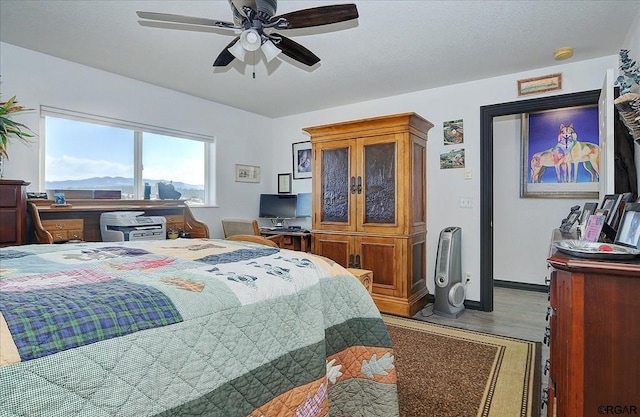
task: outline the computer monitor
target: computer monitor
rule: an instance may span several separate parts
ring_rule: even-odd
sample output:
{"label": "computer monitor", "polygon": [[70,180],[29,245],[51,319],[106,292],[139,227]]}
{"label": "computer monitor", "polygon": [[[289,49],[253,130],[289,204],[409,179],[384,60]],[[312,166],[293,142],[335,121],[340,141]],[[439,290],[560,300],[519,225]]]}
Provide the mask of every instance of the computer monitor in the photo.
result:
{"label": "computer monitor", "polygon": [[296,217],[300,218],[303,217],[311,217],[312,213],[312,206],[311,193],[298,193],[297,198]]}
{"label": "computer monitor", "polygon": [[260,194],[259,218],[284,219],[296,218],[297,195],[293,194]]}

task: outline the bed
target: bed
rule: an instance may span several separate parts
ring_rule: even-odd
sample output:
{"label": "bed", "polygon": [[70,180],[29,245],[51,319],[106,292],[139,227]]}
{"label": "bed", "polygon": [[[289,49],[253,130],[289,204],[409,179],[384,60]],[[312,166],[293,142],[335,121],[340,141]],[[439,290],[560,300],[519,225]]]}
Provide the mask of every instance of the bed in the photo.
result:
{"label": "bed", "polygon": [[0,416],[225,416],[307,416],[360,416],[389,417],[398,415],[394,354],[391,341],[377,309],[365,288],[341,266],[322,257],[244,242],[210,239],[178,239],[171,240],[14,246],[0,249]]}

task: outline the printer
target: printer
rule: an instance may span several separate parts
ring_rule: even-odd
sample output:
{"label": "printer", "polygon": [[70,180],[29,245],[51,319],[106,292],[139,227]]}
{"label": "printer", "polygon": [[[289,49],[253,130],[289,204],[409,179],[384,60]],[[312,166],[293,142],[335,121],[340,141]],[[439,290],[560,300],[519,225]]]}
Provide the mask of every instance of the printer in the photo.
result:
{"label": "printer", "polygon": [[100,215],[100,226],[102,241],[106,242],[123,241],[158,240],[162,240],[166,239],[166,219],[162,216],[143,216],[144,212],[140,211],[120,211],[116,212],[105,212]]}

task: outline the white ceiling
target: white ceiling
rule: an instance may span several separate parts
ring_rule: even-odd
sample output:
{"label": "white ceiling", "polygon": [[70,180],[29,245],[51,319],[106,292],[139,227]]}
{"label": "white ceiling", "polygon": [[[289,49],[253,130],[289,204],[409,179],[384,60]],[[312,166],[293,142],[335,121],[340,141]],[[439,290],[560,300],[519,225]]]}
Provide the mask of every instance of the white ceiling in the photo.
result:
{"label": "white ceiling", "polygon": [[[255,53],[255,65],[235,62],[223,69],[213,69],[212,64],[218,54],[233,38],[233,32],[212,28],[181,30],[143,26],[138,23],[137,10],[179,14],[232,21],[231,8],[226,0],[173,1],[75,0],[60,1],[0,0],[0,37],[1,41],[266,116],[278,117],[442,86],[556,65],[552,53],[557,47],[572,46],[576,52],[570,62],[617,54],[640,8],[640,1],[393,1],[355,0],[360,17],[355,21],[320,27],[288,31],[284,34],[309,49],[322,59],[310,69],[285,57],[266,64],[261,52]],[[323,5],[346,3],[350,1],[279,0],[277,14]]]}

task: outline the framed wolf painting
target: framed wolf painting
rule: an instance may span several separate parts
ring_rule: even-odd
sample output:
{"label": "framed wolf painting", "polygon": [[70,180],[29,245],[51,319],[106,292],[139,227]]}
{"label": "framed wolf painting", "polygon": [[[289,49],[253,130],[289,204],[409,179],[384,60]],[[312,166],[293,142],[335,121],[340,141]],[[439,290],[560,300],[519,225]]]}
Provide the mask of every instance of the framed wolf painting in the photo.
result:
{"label": "framed wolf painting", "polygon": [[598,198],[600,171],[600,151],[598,121],[598,106],[594,105],[570,107],[522,114],[521,168],[521,185],[520,196],[524,198]]}

